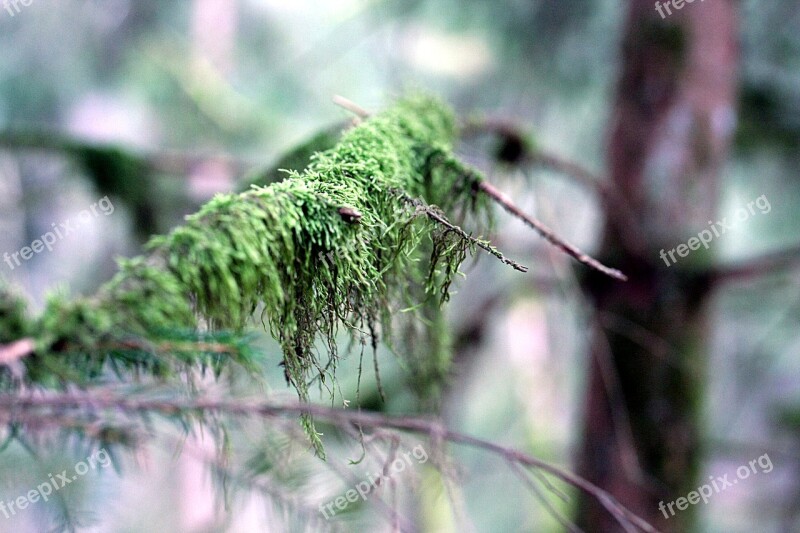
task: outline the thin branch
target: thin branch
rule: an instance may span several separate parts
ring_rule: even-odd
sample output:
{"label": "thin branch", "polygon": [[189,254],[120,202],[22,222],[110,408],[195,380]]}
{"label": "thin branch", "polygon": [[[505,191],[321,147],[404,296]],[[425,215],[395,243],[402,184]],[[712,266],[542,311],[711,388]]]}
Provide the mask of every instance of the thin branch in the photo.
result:
{"label": "thin branch", "polygon": [[588,188],[596,190],[601,197],[607,198],[614,194],[614,190],[605,180],[578,164],[549,153],[539,150],[537,150],[528,156],[528,160],[532,164],[541,166],[562,174],[573,178]]}
{"label": "thin branch", "polygon": [[370,116],[370,112],[360,106],[352,101],[344,97],[339,95],[335,95],[332,99],[333,103],[338,106],[354,114],[360,118],[365,119]]}
{"label": "thin branch", "polygon": [[466,121],[461,128],[462,136],[468,137],[483,133],[495,135],[514,143],[519,147],[520,152],[514,163],[520,165],[540,166],[569,177],[596,193],[605,206],[607,216],[615,222],[620,230],[621,237],[630,249],[642,251],[646,248],[645,240],[638,230],[637,219],[628,202],[608,180],[578,164],[533,146],[521,126],[510,120],[496,117],[483,117]]}
{"label": "thin branch", "polygon": [[571,533],[584,533],[582,529],[561,514],[550,502],[535,483],[528,475],[528,472],[521,467],[517,463],[507,461],[508,466],[517,476],[535,495],[555,520]]}
{"label": "thin branch", "polygon": [[549,242],[578,261],[609,276],[622,281],[627,281],[627,276],[618,270],[607,266],[583,252],[578,248],[557,236],[550,228],[535,218],[525,214],[513,202],[509,197],[485,180],[480,180],[477,184],[478,189],[487,195],[499,204],[508,212],[521,220],[536,231]]}
{"label": "thin branch", "polygon": [[432,436],[449,442],[487,451],[504,459],[524,466],[536,468],[580,489],[597,499],[610,514],[624,527],[633,525],[649,533],[658,532],[655,528],[622,505],[609,493],[581,477],[519,451],[448,429],[439,421],[430,419],[409,417],[391,417],[376,413],[349,411],[312,404],[277,404],[258,399],[242,399],[220,400],[203,398],[187,399],[142,399],[119,395],[107,390],[103,390],[88,394],[58,394],[39,396],[0,395],[0,422],[5,423],[18,420],[23,411],[42,409],[119,409],[125,411],[148,412],[158,412],[168,415],[197,412],[214,412],[237,416],[258,416],[268,418],[308,414],[319,420],[323,420],[341,425],[357,424],[371,428],[387,428]]}

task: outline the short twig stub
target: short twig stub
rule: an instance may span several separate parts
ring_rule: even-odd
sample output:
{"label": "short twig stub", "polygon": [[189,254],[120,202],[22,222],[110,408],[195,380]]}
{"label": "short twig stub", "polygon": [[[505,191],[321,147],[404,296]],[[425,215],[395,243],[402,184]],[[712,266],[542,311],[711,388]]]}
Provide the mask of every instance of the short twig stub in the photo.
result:
{"label": "short twig stub", "polygon": [[359,223],[362,217],[362,213],[357,210],[349,206],[339,207],[338,212],[339,214],[345,222],[355,224]]}

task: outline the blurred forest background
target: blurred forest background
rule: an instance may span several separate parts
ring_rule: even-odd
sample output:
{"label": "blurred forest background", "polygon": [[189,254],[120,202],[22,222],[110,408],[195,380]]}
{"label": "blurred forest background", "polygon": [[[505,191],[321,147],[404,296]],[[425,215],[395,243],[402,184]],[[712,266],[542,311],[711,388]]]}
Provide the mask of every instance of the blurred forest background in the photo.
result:
{"label": "blurred forest background", "polygon": [[[136,255],[148,235],[166,232],[218,192],[231,192],[316,133],[352,117],[330,99],[338,93],[375,112],[411,87],[429,89],[454,106],[462,119],[484,115],[507,119],[532,138],[536,147],[606,176],[609,130],[620,70],[627,2],[616,0],[447,0],[367,1],[199,0],[175,2],[116,0],[35,0],[14,14],[0,8],[0,253],[15,251],[108,194],[115,208],[15,269],[0,264],[0,276],[21,288],[38,312],[52,291],[89,295],[116,271],[114,257]],[[441,414],[449,427],[521,450],[575,472],[580,451],[592,317],[572,261],[513,219],[501,215],[490,238],[506,254],[532,267],[525,276],[487,258],[468,259],[447,313],[454,340],[454,374],[444,396]],[[786,269],[720,284],[706,303],[707,325],[703,349],[707,363],[699,483],[768,453],[775,468],[768,474],[754,476],[694,507],[699,532],[800,531],[800,273]],[[64,491],[65,502],[38,503],[11,521],[0,517],[0,531],[41,531],[53,523],[80,523],[89,531],[321,531],[333,524],[309,522],[290,509],[301,501],[313,510],[351,487],[295,444],[291,463],[269,470],[270,457],[252,467],[271,474],[267,489],[219,481],[212,434],[183,439],[181,432],[164,424],[161,437],[134,454],[118,453],[115,468],[94,472]],[[800,4],[794,0],[738,1],[738,115],[732,147],[718,178],[716,212],[705,213],[683,241],[762,194],[770,200],[771,210],[712,242],[718,263],[735,266],[769,253],[796,250],[800,239]],[[400,478],[404,513],[423,531],[460,531],[459,514],[477,531],[563,531],[564,527],[500,460],[468,449],[451,449],[455,489],[421,464],[412,479]],[[523,207],[583,249],[597,252],[603,232],[604,214],[596,193],[569,176],[533,165],[498,166],[492,142],[470,139],[458,152]],[[51,447],[43,457],[14,442],[0,454],[0,499],[9,500],[86,456],[81,446]],[[361,387],[367,405],[393,414],[416,411],[411,385],[396,357],[381,347],[379,356],[386,403],[377,403],[375,378],[366,372]],[[284,384],[278,345],[255,327],[269,395],[292,397]],[[271,441],[277,451],[292,447],[281,435],[264,436],[264,425],[253,421],[230,427],[229,447],[253,450]],[[389,530],[385,519],[369,506],[352,506],[345,518],[354,530]],[[345,398],[355,401],[357,357],[350,357],[338,371]],[[357,458],[359,447],[330,438],[329,457]],[[86,146],[114,148],[106,159],[87,155]],[[569,516],[575,504],[550,497],[552,504]],[[228,507],[216,505],[223,487]],[[613,254],[602,259],[617,267]],[[243,385],[231,378],[231,391]]]}

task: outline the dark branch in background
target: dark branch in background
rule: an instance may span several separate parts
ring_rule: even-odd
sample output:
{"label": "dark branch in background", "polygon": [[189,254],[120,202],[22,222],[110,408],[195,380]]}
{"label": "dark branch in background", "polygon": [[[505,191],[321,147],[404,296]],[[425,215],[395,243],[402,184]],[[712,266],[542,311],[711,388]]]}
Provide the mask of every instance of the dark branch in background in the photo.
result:
{"label": "dark branch in background", "polygon": [[[196,341],[161,341],[153,343],[132,339],[115,343],[104,343],[98,344],[97,349],[102,350],[138,350],[153,351],[157,353],[183,352],[190,353],[203,352],[219,354],[233,354],[234,350],[231,346],[223,343]],[[16,361],[35,353],[35,344],[32,338],[24,338],[6,345],[0,344],[0,365],[10,365]],[[70,347],[65,344],[65,350]]]}
{"label": "dark branch in background", "polygon": [[581,490],[597,499],[612,516],[627,530],[639,529],[651,533],[656,533],[656,529],[623,506],[609,493],[584,479],[522,452],[461,433],[450,430],[437,420],[409,417],[391,417],[375,413],[342,410],[314,404],[277,404],[266,401],[242,399],[222,400],[201,398],[187,399],[138,399],[103,390],[85,394],[61,394],[29,396],[0,395],[0,424],[23,423],[36,419],[35,411],[44,411],[47,416],[72,409],[80,409],[91,413],[99,409],[116,409],[124,412],[159,413],[169,416],[180,414],[205,413],[217,413],[235,416],[272,418],[310,414],[316,419],[343,426],[353,425],[375,429],[389,429],[427,435],[433,439],[467,446],[489,452],[505,460],[525,467],[537,469]]}
{"label": "dark branch in background", "polygon": [[[496,117],[484,117],[477,119],[471,119],[462,126],[462,134],[467,137],[483,134],[490,134],[499,137],[505,144],[514,148],[501,150],[498,158],[515,165],[526,164],[543,167],[568,176],[589,189],[595,191],[606,206],[607,210],[625,232],[621,232],[632,250],[643,250],[642,240],[636,225],[629,222],[634,220],[628,204],[608,181],[575,163],[543,151],[531,145],[521,127],[512,121]],[[744,280],[778,271],[788,270],[800,266],[800,244],[787,249],[771,253],[733,265],[712,267],[708,273],[708,279],[710,283]]]}
{"label": "dark branch in background", "polygon": [[615,193],[614,189],[601,177],[575,163],[545,152],[535,147],[519,124],[502,118],[494,117],[484,117],[477,119],[470,119],[463,124],[461,130],[462,136],[467,138],[482,134],[490,134],[499,138],[504,143],[498,150],[497,158],[506,163],[518,165],[522,163],[536,164],[571,177],[588,188],[594,190],[601,196],[605,198]]}
{"label": "dark branch in background", "polygon": [[145,242],[151,235],[160,233],[158,205],[170,201],[170,195],[160,194],[157,179],[167,175],[189,176],[211,162],[230,168],[232,174],[239,175],[254,166],[226,155],[220,155],[170,151],[142,151],[107,142],[92,142],[57,132],[43,130],[39,131],[10,131],[0,132],[0,150],[5,148],[24,153],[31,152],[52,153],[68,161],[83,172],[101,196],[108,195],[115,201],[119,201],[126,205],[133,217],[133,228],[138,241]]}
{"label": "dark branch in background", "polygon": [[50,131],[0,131],[0,148],[52,152],[81,156],[86,150],[103,153],[123,154],[148,171],[169,174],[188,174],[196,167],[210,161],[219,161],[227,164],[239,175],[259,165],[258,161],[247,161],[229,154],[218,154],[172,151],[139,151],[123,148],[113,143],[100,143],[79,139],[69,135]]}
{"label": "dark branch in background", "polygon": [[800,266],[800,244],[793,247],[768,254],[730,266],[721,266],[714,269],[711,274],[711,281],[716,282],[739,281],[767,274],[791,269]]}

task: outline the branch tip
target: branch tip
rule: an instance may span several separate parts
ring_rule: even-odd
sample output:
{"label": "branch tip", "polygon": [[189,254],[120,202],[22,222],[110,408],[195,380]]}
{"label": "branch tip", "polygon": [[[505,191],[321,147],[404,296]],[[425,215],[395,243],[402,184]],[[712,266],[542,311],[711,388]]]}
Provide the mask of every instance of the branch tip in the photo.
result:
{"label": "branch tip", "polygon": [[332,99],[333,103],[338,106],[354,114],[358,117],[362,119],[366,119],[370,116],[370,112],[360,106],[352,101],[342,96],[338,95],[334,95]]}

